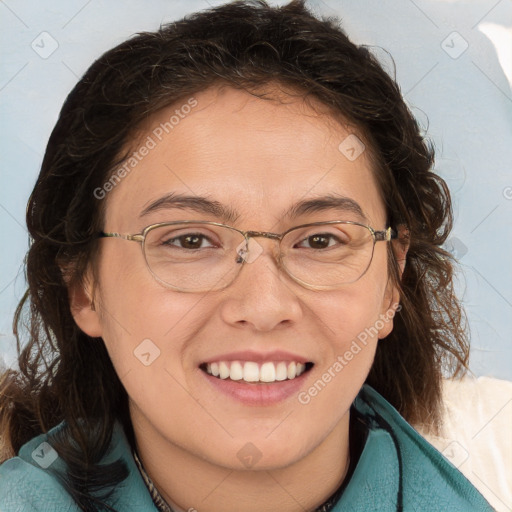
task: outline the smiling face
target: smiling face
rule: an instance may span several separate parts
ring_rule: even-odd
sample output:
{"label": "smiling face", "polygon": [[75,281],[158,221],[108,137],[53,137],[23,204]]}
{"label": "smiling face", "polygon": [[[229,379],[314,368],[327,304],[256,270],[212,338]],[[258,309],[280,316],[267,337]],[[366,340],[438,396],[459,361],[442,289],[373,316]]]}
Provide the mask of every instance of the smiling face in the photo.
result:
{"label": "smiling face", "polygon": [[[254,469],[284,468],[316,455],[345,449],[348,442],[348,410],[370,370],[378,339],[390,333],[392,322],[382,322],[397,294],[387,278],[387,242],[377,242],[371,266],[359,280],[335,289],[318,291],[301,286],[278,267],[275,257],[277,241],[264,238],[253,239],[263,251],[252,262],[244,264],[234,281],[222,290],[189,294],[163,286],[148,269],[139,243],[112,238],[102,240],[94,309],[74,304],[75,320],[91,336],[102,336],[115,368],[129,396],[132,419],[138,443],[145,444],[145,454],[157,457],[159,453],[205,462],[216,468],[246,469],[246,450],[255,462]],[[286,103],[264,100],[230,88],[214,88],[195,95],[197,105],[165,131],[160,142],[153,129],[171,118],[177,106],[158,113],[141,139],[145,144],[148,134],[156,143],[106,198],[105,232],[140,233],[149,224],[186,220],[211,221],[230,224],[238,229],[281,233],[299,224],[340,220],[359,222],[381,231],[387,227],[384,207],[365,151],[354,160],[352,152],[342,152],[338,146],[352,133],[297,99],[287,98]]]}

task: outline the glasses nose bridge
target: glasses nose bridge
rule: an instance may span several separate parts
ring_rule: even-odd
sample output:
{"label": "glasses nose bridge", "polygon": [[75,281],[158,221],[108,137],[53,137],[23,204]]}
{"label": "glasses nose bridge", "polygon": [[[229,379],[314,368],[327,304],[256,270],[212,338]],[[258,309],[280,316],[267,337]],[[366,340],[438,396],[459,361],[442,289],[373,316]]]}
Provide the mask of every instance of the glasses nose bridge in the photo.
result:
{"label": "glasses nose bridge", "polygon": [[[255,241],[257,246],[252,246],[251,239],[264,238],[272,240],[278,242],[277,247],[272,244],[272,248],[270,252],[276,260],[278,266],[281,258],[280,254],[281,250],[281,242],[283,235],[278,234],[270,232],[260,231],[246,231],[242,233],[245,240],[246,246],[249,250],[249,253],[253,253],[257,257],[265,251],[262,245]],[[253,260],[249,255],[249,259],[244,261],[250,262],[254,261],[255,257]]]}
{"label": "glasses nose bridge", "polygon": [[281,242],[283,235],[278,234],[270,232],[260,231],[244,231],[244,236],[247,241],[252,238],[264,238],[272,240],[277,241],[278,245],[278,250],[275,254],[275,246],[273,246],[272,252],[274,252],[274,255],[277,259],[281,248]]}
{"label": "glasses nose bridge", "polygon": [[274,240],[281,241],[283,235],[281,235],[274,233],[270,232],[254,231],[247,231],[243,233],[246,238],[266,238]]}

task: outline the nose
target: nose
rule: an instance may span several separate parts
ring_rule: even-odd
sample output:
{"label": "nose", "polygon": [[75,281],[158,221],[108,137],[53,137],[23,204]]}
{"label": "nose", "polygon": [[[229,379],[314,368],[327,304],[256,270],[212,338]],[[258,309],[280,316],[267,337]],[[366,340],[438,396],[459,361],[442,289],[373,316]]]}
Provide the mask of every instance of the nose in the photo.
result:
{"label": "nose", "polygon": [[234,282],[223,291],[224,297],[221,307],[221,316],[224,321],[232,326],[248,328],[263,332],[291,325],[297,322],[303,316],[303,310],[299,298],[295,292],[298,286],[287,277],[284,271],[280,270],[276,261],[273,240],[257,240],[264,250],[254,260],[250,257],[247,259]]}

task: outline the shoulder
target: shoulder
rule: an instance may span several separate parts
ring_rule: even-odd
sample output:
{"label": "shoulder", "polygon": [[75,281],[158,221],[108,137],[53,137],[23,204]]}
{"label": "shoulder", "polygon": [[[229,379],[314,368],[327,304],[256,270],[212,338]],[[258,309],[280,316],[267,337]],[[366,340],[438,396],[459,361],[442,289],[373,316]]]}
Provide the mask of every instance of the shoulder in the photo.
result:
{"label": "shoulder", "polygon": [[360,492],[360,485],[374,489],[365,504],[367,508],[373,506],[372,495],[377,495],[395,505],[389,510],[399,510],[462,511],[493,511],[491,507],[475,487],[435,448],[416,432],[382,396],[369,386],[365,385],[356,399],[354,406],[364,418],[368,428],[368,438],[353,476],[354,483],[353,492]]}
{"label": "shoulder", "polygon": [[[53,465],[58,465],[58,455],[48,442],[48,434],[42,434],[33,438],[22,447],[18,456],[9,459],[0,465],[0,501],[2,505],[1,512],[33,512],[74,511],[79,510],[73,502],[70,495],[66,492],[59,482],[54,472],[48,469]],[[49,432],[55,431],[60,425]]]}
{"label": "shoulder", "polygon": [[[52,436],[65,426],[63,422],[46,433],[35,437],[22,446],[17,456],[7,460],[0,466],[0,512],[77,512],[81,510],[65,488],[67,467],[64,461],[52,446]],[[109,448],[101,461],[102,465],[122,461],[128,469],[128,477],[112,490],[105,504],[121,511],[137,510],[137,512],[154,512],[155,510],[151,497],[139,473],[132,455],[129,443],[120,424],[116,423]]]}

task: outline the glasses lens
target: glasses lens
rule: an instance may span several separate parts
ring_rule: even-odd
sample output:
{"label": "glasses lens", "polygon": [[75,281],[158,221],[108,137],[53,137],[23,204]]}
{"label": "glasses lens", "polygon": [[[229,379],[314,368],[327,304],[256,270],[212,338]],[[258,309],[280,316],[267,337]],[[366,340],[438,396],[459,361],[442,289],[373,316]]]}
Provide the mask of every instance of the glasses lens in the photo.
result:
{"label": "glasses lens", "polygon": [[158,280],[171,287],[183,291],[201,291],[218,290],[230,284],[239,270],[239,266],[235,263],[237,258],[236,249],[244,240],[243,235],[227,227],[204,223],[184,223],[163,225],[152,229],[147,232],[144,244],[144,253],[149,269]]}
{"label": "glasses lens", "polygon": [[374,239],[370,230],[366,227],[361,225],[345,223],[325,224],[299,227],[287,233],[282,241],[282,263],[292,277],[305,284],[317,287],[331,288],[356,281],[366,272],[372,260],[374,244]]}

